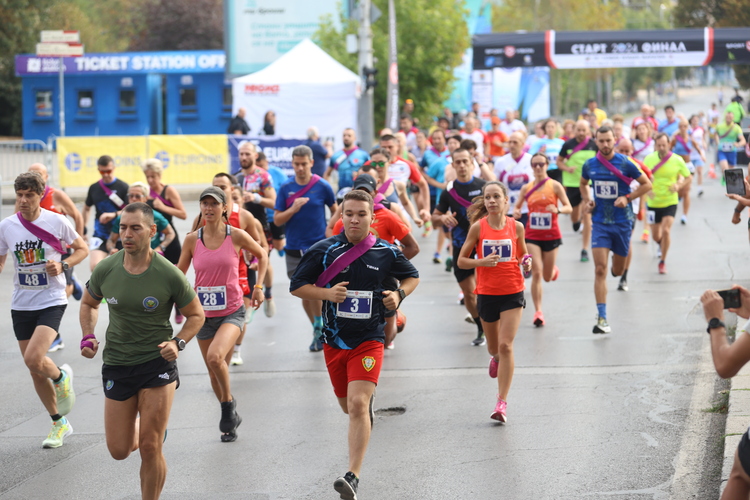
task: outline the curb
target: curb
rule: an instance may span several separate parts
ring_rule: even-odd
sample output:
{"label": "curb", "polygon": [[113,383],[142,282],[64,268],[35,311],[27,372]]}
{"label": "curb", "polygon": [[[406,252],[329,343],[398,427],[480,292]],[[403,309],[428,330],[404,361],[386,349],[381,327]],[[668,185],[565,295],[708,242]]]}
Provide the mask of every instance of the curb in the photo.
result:
{"label": "curb", "polygon": [[731,380],[731,386],[729,394],[728,409],[725,432],[724,449],[724,459],[721,478],[720,493],[724,490],[732,468],[735,452],[743,434],[748,428],[750,421],[750,363],[744,366]]}

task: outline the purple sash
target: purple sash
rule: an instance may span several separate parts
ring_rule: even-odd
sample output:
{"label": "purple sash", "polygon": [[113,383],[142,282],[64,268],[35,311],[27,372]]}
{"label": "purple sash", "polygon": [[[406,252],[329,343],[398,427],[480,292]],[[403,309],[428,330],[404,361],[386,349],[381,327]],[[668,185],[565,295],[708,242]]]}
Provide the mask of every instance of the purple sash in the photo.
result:
{"label": "purple sash", "polygon": [[673,153],[672,152],[668,152],[665,156],[652,170],[652,174],[655,174],[671,157]]}
{"label": "purple sash", "polygon": [[376,237],[369,233],[368,236],[364,239],[342,254],[337,257],[328,268],[324,270],[316,281],[315,286],[320,287],[324,287],[337,275],[358,258],[368,251],[376,243]]}
{"label": "purple sash", "polygon": [[[104,182],[100,179],[98,183],[105,193],[110,200],[112,195],[115,194],[111,189],[106,186]],[[125,207],[125,203],[121,205],[117,206],[117,208],[122,209]]]}
{"label": "purple sash", "polygon": [[377,189],[378,194],[383,194],[387,191],[391,184],[392,184],[393,180],[394,179],[390,178],[380,186],[381,187]]}
{"label": "purple sash", "polygon": [[163,204],[169,207],[174,207],[174,206],[171,201],[170,201],[163,197],[154,190],[150,188],[150,196],[153,198],[157,198],[162,201]]}
{"label": "purple sash", "polygon": [[647,141],[645,142],[643,147],[635,151],[634,151],[632,156],[636,156],[649,147],[649,146],[652,142],[652,138],[649,137]]}
{"label": "purple sash", "polygon": [[18,212],[16,215],[23,226],[35,236],[49,245],[59,253],[64,255],[66,252],[58,238],[44,229],[27,220]]}
{"label": "purple sash", "polygon": [[527,202],[530,196],[551,178],[548,177],[543,180],[539,182],[527,192],[524,198]]}
{"label": "purple sash", "polygon": [[569,157],[583,149],[588,143],[589,142],[588,140],[584,140],[584,141],[580,143],[574,148],[573,149],[568,157]]}
{"label": "purple sash", "polygon": [[596,157],[599,162],[603,165],[613,174],[629,186],[632,183],[633,179],[627,177],[608,160],[599,152],[597,152]]}
{"label": "purple sash", "polygon": [[470,207],[472,204],[471,202],[465,199],[460,196],[452,185],[451,184],[451,189],[448,190],[448,192],[454,199],[456,201],[462,206],[466,208]]}
{"label": "purple sash", "polygon": [[735,124],[731,125],[726,132],[725,134],[719,135],[719,139],[722,139],[728,136],[730,132],[734,130],[734,126]]}
{"label": "purple sash", "polygon": [[689,152],[691,152],[692,151],[683,137],[679,135],[676,135],[676,140],[680,142],[685,149]]}
{"label": "purple sash", "polygon": [[310,190],[321,178],[321,177],[316,174],[313,174],[311,179],[305,187],[299,191],[288,197],[286,201],[286,207],[289,208],[293,203],[296,199],[302,196]]}
{"label": "purple sash", "polygon": [[379,202],[386,198],[381,194],[383,193],[377,193],[373,200],[373,209],[374,211],[379,210],[385,208],[385,206],[381,203]]}

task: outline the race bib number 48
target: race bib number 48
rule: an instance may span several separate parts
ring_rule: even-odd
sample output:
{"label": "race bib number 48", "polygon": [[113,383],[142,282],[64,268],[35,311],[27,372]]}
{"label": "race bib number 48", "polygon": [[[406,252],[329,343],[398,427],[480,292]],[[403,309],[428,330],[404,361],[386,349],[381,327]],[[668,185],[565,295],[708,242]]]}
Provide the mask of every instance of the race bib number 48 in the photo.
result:
{"label": "race bib number 48", "polygon": [[370,319],[372,312],[372,303],[373,291],[363,291],[347,290],[346,299],[337,305],[337,311],[336,315],[343,318],[356,319]]}
{"label": "race bib number 48", "polygon": [[205,287],[199,286],[196,291],[204,311],[225,310],[227,305],[226,296],[226,286]]}
{"label": "race bib number 48", "polygon": [[38,265],[19,269],[18,270],[18,280],[20,288],[26,290],[38,290],[47,289],[49,286],[48,276],[45,265]]}
{"label": "race bib number 48", "polygon": [[482,253],[483,257],[486,257],[493,253],[494,253],[500,256],[499,262],[507,262],[511,260],[512,254],[512,242],[510,239],[496,240],[488,240],[484,239],[482,243]]}
{"label": "race bib number 48", "polygon": [[606,199],[616,199],[618,196],[618,185],[616,181],[603,181],[596,180],[594,183],[594,188],[595,194],[597,198]]}

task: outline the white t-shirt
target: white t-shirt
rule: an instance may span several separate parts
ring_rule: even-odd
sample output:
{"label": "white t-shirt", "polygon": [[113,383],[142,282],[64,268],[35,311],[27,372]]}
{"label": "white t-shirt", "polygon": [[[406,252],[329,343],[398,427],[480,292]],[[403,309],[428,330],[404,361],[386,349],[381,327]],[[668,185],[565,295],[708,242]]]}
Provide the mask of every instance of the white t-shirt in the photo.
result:
{"label": "white t-shirt", "polygon": [[643,142],[637,139],[633,139],[632,143],[633,145],[633,157],[642,162],[646,156],[650,154],[654,151],[655,142],[652,138],[649,142],[647,147],[645,142]]}
{"label": "white t-shirt", "polygon": [[[6,255],[12,250],[14,266],[14,289],[11,305],[12,310],[34,311],[68,303],[65,291],[66,281],[64,274],[52,277],[47,274],[45,267],[47,261],[61,262],[61,254],[26,229],[15,214],[0,221],[0,255]],[[63,243],[72,244],[79,236],[71,224],[64,216],[41,208],[41,215],[31,223],[58,237]]]}
{"label": "white t-shirt", "polygon": [[511,134],[518,131],[522,131],[526,132],[526,127],[519,119],[515,119],[509,123],[506,120],[502,120],[500,124],[500,129],[506,136],[510,137]]}
{"label": "white t-shirt", "polygon": [[[702,150],[703,146],[704,130],[700,127],[695,127],[690,134],[695,142]],[[701,159],[700,153],[695,147],[691,145],[691,150],[689,158],[691,162],[694,161],[700,161]]]}
{"label": "white t-shirt", "polygon": [[479,129],[475,129],[471,134],[465,131],[461,131],[460,134],[463,139],[469,139],[473,140],[476,144],[478,152],[482,155],[484,154],[484,148],[485,134]]}
{"label": "white t-shirt", "polygon": [[411,175],[411,169],[408,163],[407,163],[401,159],[397,159],[388,166],[388,172],[389,176],[395,180],[400,181],[408,185],[409,180]]}
{"label": "white t-shirt", "polygon": [[[517,200],[522,187],[533,179],[533,170],[531,166],[531,155],[524,152],[518,161],[513,158],[512,154],[509,153],[495,160],[494,168],[494,172],[499,181],[503,183],[507,187],[510,200],[510,204],[508,213],[512,214]],[[522,208],[522,213],[528,213],[528,208],[524,201]]]}

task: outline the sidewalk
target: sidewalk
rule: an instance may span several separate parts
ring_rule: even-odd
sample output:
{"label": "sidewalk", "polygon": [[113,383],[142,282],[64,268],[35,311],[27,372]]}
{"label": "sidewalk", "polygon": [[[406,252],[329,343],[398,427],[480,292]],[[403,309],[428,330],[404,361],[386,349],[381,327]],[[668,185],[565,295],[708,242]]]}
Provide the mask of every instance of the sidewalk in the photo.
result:
{"label": "sidewalk", "polygon": [[724,446],[724,462],[722,470],[720,491],[723,491],[732,469],[735,452],[742,436],[750,423],[750,364],[746,364],[731,381],[731,388],[729,393],[728,412],[726,422]]}

